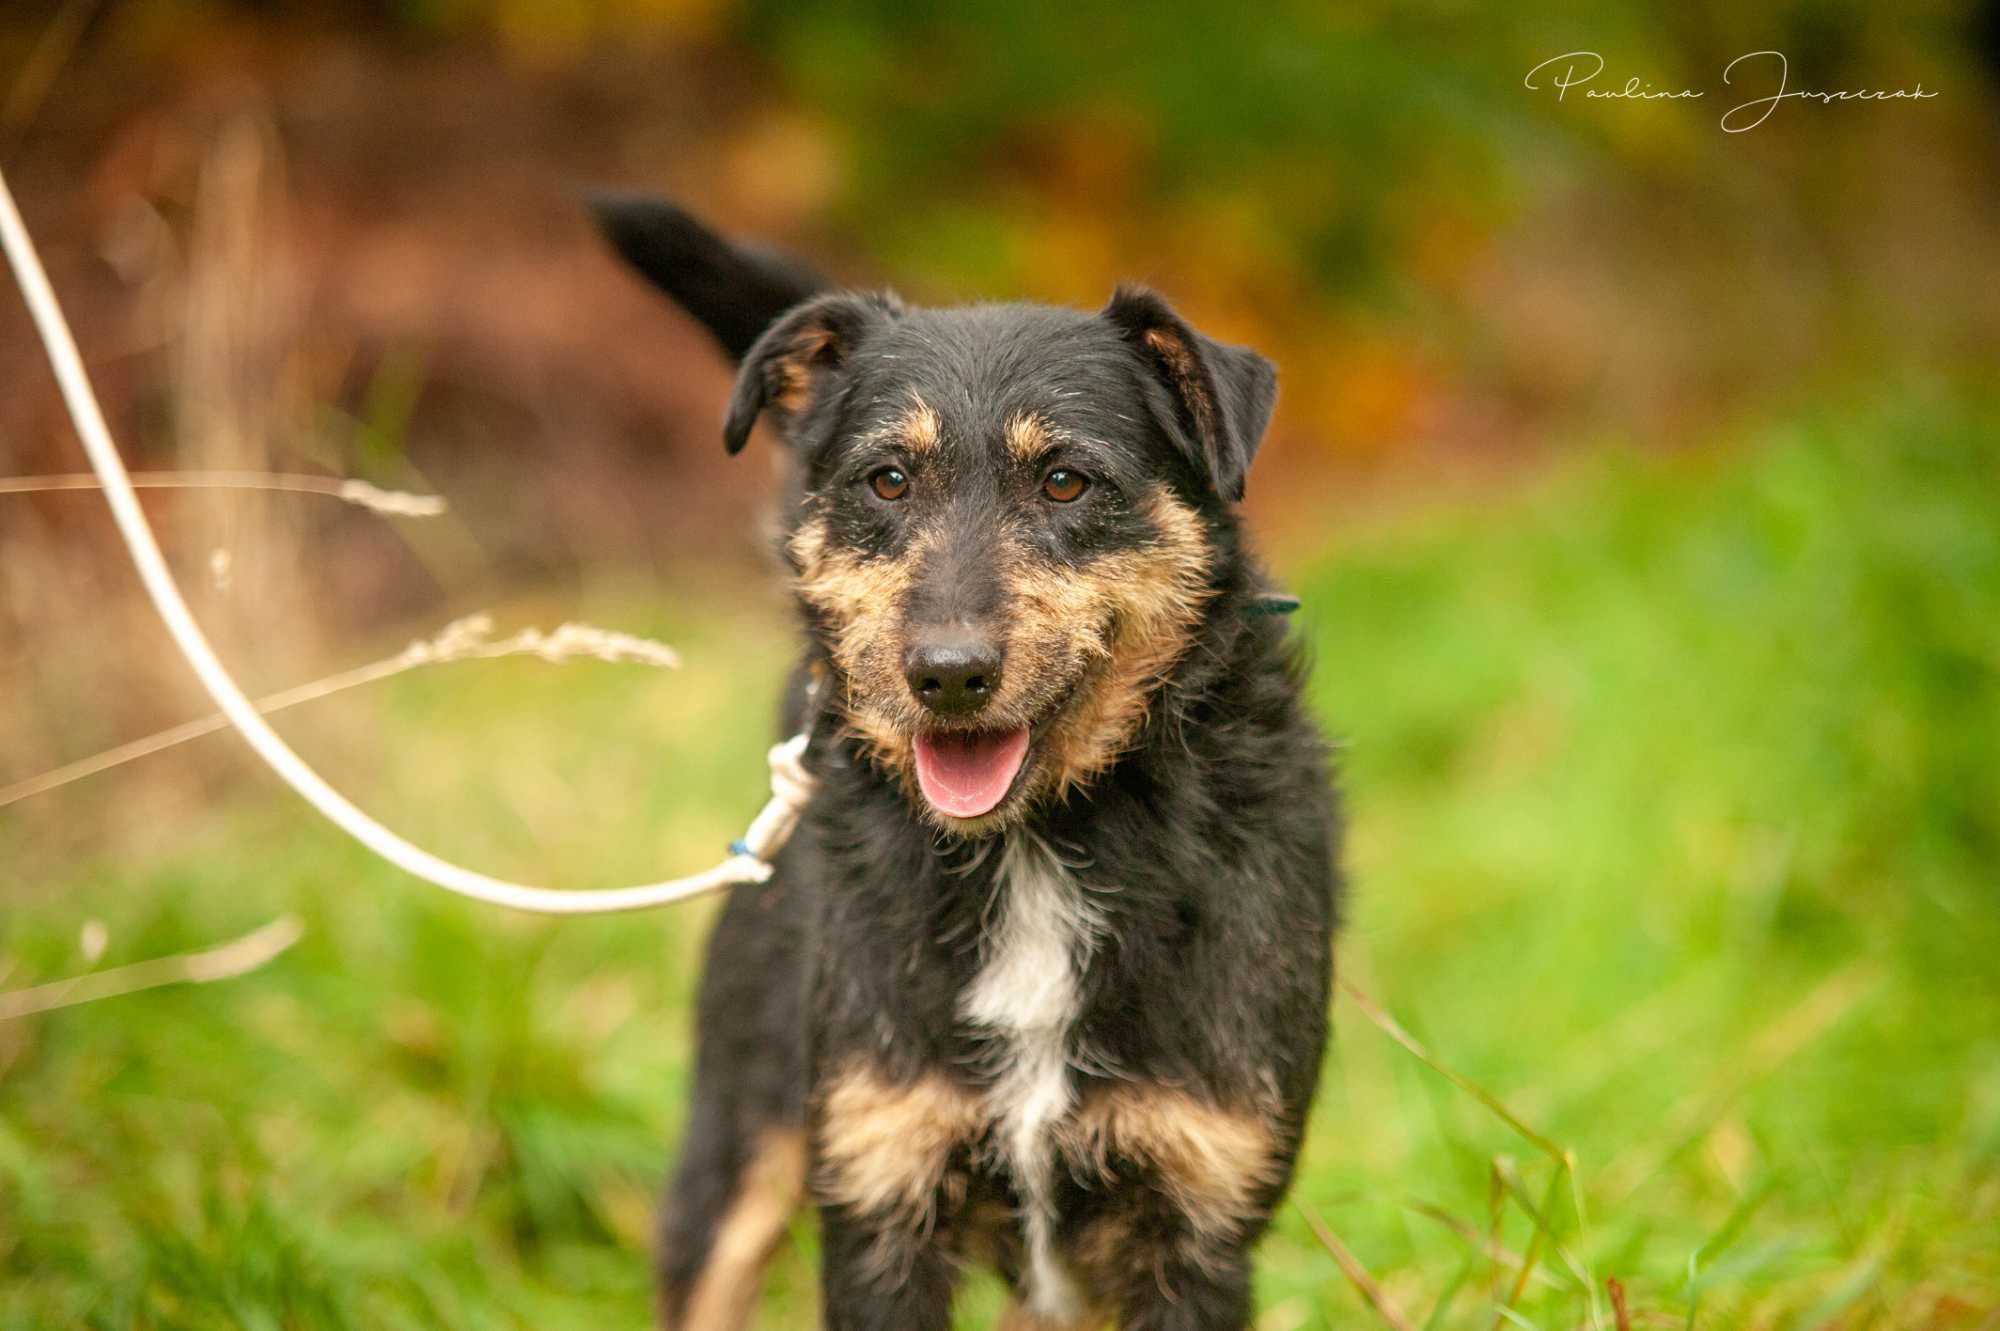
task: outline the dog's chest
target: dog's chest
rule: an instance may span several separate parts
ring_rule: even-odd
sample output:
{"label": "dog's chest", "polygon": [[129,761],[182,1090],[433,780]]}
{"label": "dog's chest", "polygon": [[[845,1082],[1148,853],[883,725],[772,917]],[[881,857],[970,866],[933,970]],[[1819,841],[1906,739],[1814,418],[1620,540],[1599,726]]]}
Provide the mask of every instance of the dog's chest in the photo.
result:
{"label": "dog's chest", "polygon": [[1004,853],[995,913],[983,937],[980,969],[959,998],[959,1018],[990,1043],[986,1102],[996,1148],[1020,1198],[1022,1231],[1026,1249],[1025,1294],[1032,1310],[1055,1320],[1076,1314],[1076,1290],[1055,1252],[1056,1130],[1073,1105],[1069,1071],[1082,996],[1082,975],[1095,941],[1097,921],[1080,883],[1036,839],[1023,835],[1012,840]]}

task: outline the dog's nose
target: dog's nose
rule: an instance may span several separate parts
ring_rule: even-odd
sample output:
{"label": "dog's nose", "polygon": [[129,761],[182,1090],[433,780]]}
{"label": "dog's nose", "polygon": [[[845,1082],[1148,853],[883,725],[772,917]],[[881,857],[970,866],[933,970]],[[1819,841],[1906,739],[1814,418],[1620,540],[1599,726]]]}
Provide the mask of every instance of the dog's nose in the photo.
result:
{"label": "dog's nose", "polygon": [[911,647],[905,657],[905,673],[910,689],[926,708],[941,715],[966,715],[982,709],[990,700],[999,685],[1002,656],[995,642],[983,635],[962,632],[930,635]]}

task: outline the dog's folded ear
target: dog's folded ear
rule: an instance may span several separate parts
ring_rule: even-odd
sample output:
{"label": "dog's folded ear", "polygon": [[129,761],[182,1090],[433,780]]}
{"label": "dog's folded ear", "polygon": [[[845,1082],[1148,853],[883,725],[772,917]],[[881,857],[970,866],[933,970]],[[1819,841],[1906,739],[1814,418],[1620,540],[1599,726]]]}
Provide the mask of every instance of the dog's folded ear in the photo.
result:
{"label": "dog's folded ear", "polygon": [[1203,469],[1215,491],[1232,502],[1242,499],[1247,472],[1270,420],[1276,394],[1276,369],[1265,357],[1247,348],[1217,342],[1192,330],[1159,295],[1142,287],[1122,286],[1102,312],[1137,351],[1164,393],[1149,393],[1147,397],[1171,434],[1189,447],[1193,460]]}
{"label": "dog's folded ear", "polygon": [[701,323],[734,361],[740,361],[757,338],[786,310],[830,285],[803,263],[773,252],[727,241],[677,205],[658,197],[614,192],[585,193],[583,202],[610,245],[629,265]]}
{"label": "dog's folded ear", "polygon": [[868,332],[900,314],[899,302],[885,293],[835,292],[811,298],[767,329],[745,353],[725,419],[724,442],[731,455],[742,450],[759,415],[768,410],[782,429],[806,410],[826,382],[847,361]]}

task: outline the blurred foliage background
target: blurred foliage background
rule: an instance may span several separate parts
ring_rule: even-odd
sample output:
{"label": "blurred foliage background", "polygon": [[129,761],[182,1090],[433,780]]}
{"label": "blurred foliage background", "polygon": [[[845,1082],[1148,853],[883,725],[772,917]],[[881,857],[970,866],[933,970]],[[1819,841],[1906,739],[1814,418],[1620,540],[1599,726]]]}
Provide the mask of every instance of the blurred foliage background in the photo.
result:
{"label": "blurred foliage background", "polygon": [[[1612,1327],[1611,1276],[1636,1326],[1980,1328],[2000,1320],[2000,397],[2000,186],[1994,171],[2000,5],[1963,2],[1636,5],[1309,5],[803,4],[790,0],[388,0],[308,6],[211,0],[35,0],[0,12],[0,162],[43,246],[126,454],[144,467],[310,472],[447,495],[449,517],[395,521],[314,496],[157,493],[147,503],[207,625],[253,694],[377,659],[468,608],[495,607],[506,627],[578,617],[673,640],[682,671],[510,661],[443,666],[287,713],[282,727],[339,785],[426,845],[517,879],[604,886],[704,865],[754,806],[787,618],[759,533],[773,468],[716,446],[729,369],[696,331],[618,270],[580,221],[578,186],[650,187],[842,274],[929,301],[1027,296],[1089,306],[1132,277],[1158,284],[1199,327],[1271,353],[1284,387],[1248,505],[1316,653],[1315,707],[1344,747],[1356,897],[1342,966],[1431,1053],[1575,1156],[1572,1175],[1346,1001],[1298,1196],[1350,1247],[1392,1312],[1374,1312],[1298,1211],[1264,1245],[1259,1326]],[[707,909],[552,925],[458,905],[389,874],[278,794],[229,739],[204,740],[27,798],[19,782],[207,710],[146,609],[95,496],[0,493],[0,994],[214,943],[288,910],[307,921],[302,944],[254,976],[0,1020],[0,1327],[594,1326],[645,1320],[650,1198],[671,1157],[689,1054],[686,1010]],[[0,476],[73,473],[82,463],[22,310],[0,300]],[[1783,50],[1793,89],[1926,88],[1935,100],[1784,105],[1752,132],[1722,132],[1730,59]],[[1533,65],[1577,49],[1603,53],[1597,84],[1706,89],[1697,100],[1589,101],[1522,86]],[[804,1221],[776,1271],[767,1324],[810,1325],[812,1236]],[[982,1326],[999,1299],[980,1283],[966,1317]]]}

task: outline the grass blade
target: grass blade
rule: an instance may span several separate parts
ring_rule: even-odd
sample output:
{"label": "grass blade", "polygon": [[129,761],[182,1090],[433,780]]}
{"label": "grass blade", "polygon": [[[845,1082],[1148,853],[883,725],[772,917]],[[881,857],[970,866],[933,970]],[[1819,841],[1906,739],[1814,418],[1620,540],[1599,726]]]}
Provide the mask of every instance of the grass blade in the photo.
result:
{"label": "grass blade", "polygon": [[1312,1208],[1303,1201],[1294,1199],[1294,1204],[1319,1242],[1329,1252],[1368,1305],[1392,1331],[1417,1331],[1414,1327],[1390,1301],[1356,1257]]}
{"label": "grass blade", "polygon": [[1509,1109],[1499,1097],[1445,1064],[1364,993],[1350,983],[1342,980],[1340,987],[1368,1019],[1392,1039],[1421,1061],[1475,1099],[1519,1134],[1559,1164],[1566,1162],[1567,1152],[1550,1139],[1529,1126]]}
{"label": "grass blade", "polygon": [[1551,1178],[1549,1192],[1540,1212],[1528,1201],[1511,1167],[1502,1161],[1495,1161],[1495,1173],[1528,1214],[1535,1227],[1518,1272],[1506,1297],[1496,1311],[1492,1331],[1498,1331],[1506,1320],[1520,1320],[1512,1314],[1538,1262],[1545,1241],[1554,1241],[1543,1215],[1553,1204],[1559,1192],[1565,1167],[1559,1165],[1557,1174]]}

